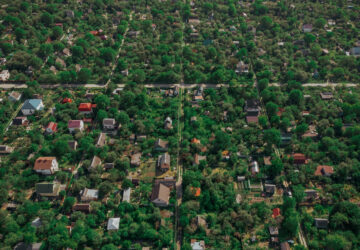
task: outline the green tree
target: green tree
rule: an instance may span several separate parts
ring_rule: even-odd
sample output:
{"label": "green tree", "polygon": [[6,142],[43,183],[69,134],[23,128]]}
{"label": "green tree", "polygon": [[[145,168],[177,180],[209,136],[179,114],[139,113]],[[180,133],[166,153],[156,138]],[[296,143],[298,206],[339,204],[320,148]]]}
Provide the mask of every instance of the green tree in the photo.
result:
{"label": "green tree", "polygon": [[264,141],[268,143],[270,146],[273,145],[279,145],[281,140],[281,138],[280,131],[274,128],[272,128],[264,131]]}
{"label": "green tree", "polygon": [[300,105],[303,100],[303,95],[302,91],[297,89],[292,89],[289,95],[290,104],[291,103],[296,105]]}
{"label": "green tree", "polygon": [[53,48],[52,44],[41,44],[39,50],[39,56],[42,57],[46,57],[52,54],[53,52]]}
{"label": "green tree", "polygon": [[107,62],[113,62],[115,59],[116,52],[111,48],[109,47],[105,48],[102,48],[98,51],[100,51],[100,58],[101,58]]}
{"label": "green tree", "polygon": [[23,29],[19,27],[15,29],[15,35],[17,40],[18,40],[22,39],[26,37],[26,31]]}
{"label": "green tree", "polygon": [[82,46],[81,46],[75,45],[77,46],[74,46],[71,48],[72,56],[78,58],[82,58],[84,54],[84,50]]}
{"label": "green tree", "polygon": [[61,27],[57,26],[55,26],[52,30],[52,38],[54,39],[58,39],[62,37],[63,33],[63,31]]}
{"label": "green tree", "polygon": [[54,21],[54,18],[50,13],[46,12],[45,12],[41,15],[40,19],[41,23],[42,23],[46,26],[50,26],[52,25]]}
{"label": "green tree", "polygon": [[95,97],[94,101],[97,105],[97,108],[102,109],[106,110],[105,109],[110,105],[110,100],[108,96],[103,94],[100,94]]}
{"label": "green tree", "polygon": [[77,78],[80,83],[84,83],[88,82],[91,78],[91,74],[92,74],[91,70],[87,68],[83,68],[78,72],[77,77]]}

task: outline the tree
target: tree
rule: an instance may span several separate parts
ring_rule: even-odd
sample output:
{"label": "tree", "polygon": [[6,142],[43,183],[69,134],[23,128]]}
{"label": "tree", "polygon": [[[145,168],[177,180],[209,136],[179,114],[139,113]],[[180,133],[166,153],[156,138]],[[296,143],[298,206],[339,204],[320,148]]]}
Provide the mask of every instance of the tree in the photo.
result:
{"label": "tree", "polygon": [[55,26],[52,30],[52,38],[54,39],[58,39],[62,37],[63,33],[63,31],[61,27],[57,26]]}
{"label": "tree", "polygon": [[274,128],[272,128],[264,131],[264,141],[266,141],[270,146],[273,145],[279,145],[281,140],[281,138],[280,131]]}
{"label": "tree", "polygon": [[266,105],[266,110],[269,117],[271,117],[277,114],[278,110],[278,105],[272,102],[268,102]]}
{"label": "tree", "polygon": [[113,188],[112,184],[109,181],[105,181],[101,183],[99,187],[99,196],[102,198],[106,196],[112,189]]}
{"label": "tree", "polygon": [[304,37],[304,41],[308,44],[310,44],[316,41],[316,36],[312,34],[308,33],[306,33]]}
{"label": "tree", "polygon": [[352,246],[351,242],[346,239],[342,236],[338,234],[333,233],[328,235],[325,240],[326,244],[325,244],[327,249],[332,250],[342,250],[342,249],[346,250],[350,250]]}
{"label": "tree", "polygon": [[56,156],[60,157],[64,155],[70,151],[69,145],[68,145],[67,141],[63,140],[59,140],[55,143],[54,148],[54,152],[56,155]]}
{"label": "tree", "polygon": [[144,71],[140,69],[136,69],[133,73],[132,75],[133,79],[134,82],[139,83],[143,83],[145,81],[146,77],[145,73]]}
{"label": "tree", "polygon": [[231,137],[226,133],[222,131],[218,131],[215,133],[215,137],[214,144],[216,150],[223,150],[229,147],[231,142]]}
{"label": "tree", "polygon": [[76,58],[82,58],[84,53],[84,50],[82,46],[81,46],[75,45],[77,46],[74,46],[71,48],[72,56]]}
{"label": "tree", "polygon": [[291,103],[296,105],[300,105],[303,99],[303,95],[302,91],[297,89],[292,89],[289,95],[290,104]]}
{"label": "tree", "polygon": [[72,208],[76,201],[77,200],[73,197],[69,196],[65,198],[63,205],[63,209],[65,213],[66,213],[70,212]]}
{"label": "tree", "polygon": [[15,35],[17,40],[19,40],[25,38],[26,34],[26,31],[23,29],[19,27],[15,29]]}
{"label": "tree", "polygon": [[112,48],[108,47],[106,48],[102,48],[98,51],[100,51],[100,58],[101,58],[107,62],[113,62],[115,59],[115,55],[116,53]]}
{"label": "tree", "polygon": [[301,185],[295,185],[292,187],[293,191],[293,195],[297,203],[298,203],[302,202],[305,196],[305,188]]}
{"label": "tree", "polygon": [[260,27],[258,27],[262,30],[267,30],[271,29],[271,28],[273,24],[273,23],[272,19],[268,16],[263,16],[260,20]]}
{"label": "tree", "polygon": [[54,17],[49,13],[47,12],[45,12],[41,15],[40,20],[45,26],[49,26],[53,24],[54,20]]}
{"label": "tree", "polygon": [[268,87],[269,80],[266,78],[262,78],[264,79],[260,79],[258,82],[258,85],[257,85],[260,91],[260,92],[266,88]]}
{"label": "tree", "polygon": [[53,53],[53,48],[52,44],[41,44],[40,47],[39,52],[39,56],[42,57],[46,57]]}
{"label": "tree", "polygon": [[282,160],[278,157],[273,157],[272,161],[271,159],[271,164],[267,169],[268,174],[273,178],[280,175],[283,169],[283,165]]}
{"label": "tree", "polygon": [[110,104],[110,100],[108,96],[103,94],[100,94],[95,97],[94,101],[99,109],[103,109],[105,110]]}
{"label": "tree", "polygon": [[91,78],[91,74],[92,74],[91,70],[87,68],[83,68],[78,72],[77,76],[78,80],[80,83],[84,83],[88,82]]}
{"label": "tree", "polygon": [[326,23],[326,20],[323,18],[317,18],[315,21],[314,25],[316,28],[320,28],[319,29],[324,27]]}

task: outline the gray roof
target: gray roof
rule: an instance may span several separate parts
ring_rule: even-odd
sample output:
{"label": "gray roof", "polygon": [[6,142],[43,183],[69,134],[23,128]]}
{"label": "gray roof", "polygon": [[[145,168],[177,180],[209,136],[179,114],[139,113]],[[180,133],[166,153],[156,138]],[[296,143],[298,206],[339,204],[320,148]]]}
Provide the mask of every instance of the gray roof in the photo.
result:
{"label": "gray roof", "polygon": [[329,223],[328,219],[319,218],[315,218],[315,226],[320,229],[326,229],[328,227],[328,223]]}
{"label": "gray roof", "polygon": [[108,220],[107,229],[108,230],[118,230],[119,228],[120,219],[119,217],[117,218],[111,218]]}
{"label": "gray roof", "polygon": [[129,188],[123,191],[123,202],[125,201],[129,203],[130,203],[130,200],[131,188]]}

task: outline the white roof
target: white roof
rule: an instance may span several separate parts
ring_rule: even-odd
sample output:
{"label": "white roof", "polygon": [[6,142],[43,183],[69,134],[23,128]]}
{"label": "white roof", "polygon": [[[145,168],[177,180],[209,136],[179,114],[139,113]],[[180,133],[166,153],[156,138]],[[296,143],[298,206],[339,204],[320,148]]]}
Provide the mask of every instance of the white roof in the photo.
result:
{"label": "white roof", "polygon": [[118,230],[119,228],[120,218],[111,218],[108,220],[107,229],[108,230]]}
{"label": "white roof", "polygon": [[125,201],[129,203],[130,203],[130,200],[131,188],[129,188],[123,191],[123,202]]}

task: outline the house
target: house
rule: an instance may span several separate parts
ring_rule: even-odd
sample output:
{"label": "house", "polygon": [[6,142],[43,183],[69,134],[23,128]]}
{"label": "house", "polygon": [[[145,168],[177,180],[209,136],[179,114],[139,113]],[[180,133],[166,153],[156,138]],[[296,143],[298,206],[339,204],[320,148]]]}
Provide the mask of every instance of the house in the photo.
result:
{"label": "house", "polygon": [[172,119],[169,117],[168,116],[165,120],[164,124],[164,128],[167,130],[171,130],[173,128],[172,125]]}
{"label": "house", "polygon": [[160,171],[165,172],[169,170],[170,168],[170,156],[167,152],[163,154],[158,156],[157,167],[158,167]]}
{"label": "house", "polygon": [[269,226],[268,229],[271,236],[275,236],[279,235],[279,232],[278,227],[273,226]]}
{"label": "house", "polygon": [[247,116],[258,116],[260,113],[260,100],[256,99],[248,99],[250,100],[246,100],[244,110],[246,112]]}
{"label": "house", "polygon": [[248,124],[253,123],[258,124],[258,116],[246,116],[246,121]]}
{"label": "house", "polygon": [[155,184],[152,191],[151,200],[156,206],[168,206],[169,204],[170,192],[170,188],[165,185],[161,183],[157,183],[159,184]]}
{"label": "house", "polygon": [[311,24],[304,24],[302,27],[303,32],[307,33],[312,31],[313,27]]}
{"label": "house", "polygon": [[191,193],[195,196],[193,197],[199,197],[201,194],[201,188],[199,187],[190,187],[190,189]]}
{"label": "house", "polygon": [[0,74],[0,80],[2,81],[6,81],[10,78],[10,74],[9,70],[2,70]]}
{"label": "house", "polygon": [[295,153],[292,155],[293,161],[293,163],[296,164],[300,165],[301,164],[307,164],[307,160],[305,155],[300,153]]}
{"label": "house", "polygon": [[265,156],[263,157],[264,163],[264,165],[267,166],[271,166],[272,165],[271,160],[271,156]]}
{"label": "house", "polygon": [[68,141],[68,143],[69,147],[73,150],[76,150],[77,149],[77,145],[78,145],[77,141],[73,141],[75,140],[71,141]]}
{"label": "house", "polygon": [[203,216],[198,215],[196,217],[196,222],[197,226],[200,226],[206,228],[207,226],[206,220],[202,217]]}
{"label": "house", "polygon": [[12,124],[13,125],[19,126],[20,125],[24,125],[28,122],[27,117],[17,117],[13,119]]}
{"label": "house", "polygon": [[242,61],[240,61],[236,66],[235,73],[238,74],[249,73],[249,64],[246,64]]}
{"label": "house", "polygon": [[114,167],[114,163],[105,163],[103,167],[104,167],[105,170],[113,169]]}
{"label": "house", "polygon": [[90,189],[86,188],[80,192],[81,197],[81,201],[84,202],[96,201],[98,199],[99,191],[96,189]]}
{"label": "house", "polygon": [[160,139],[159,139],[155,142],[155,146],[154,146],[156,151],[160,151],[164,152],[168,151],[169,143],[170,142]]}
{"label": "house", "polygon": [[104,118],[102,123],[104,131],[105,130],[113,130],[115,129],[115,125],[116,123],[115,119],[111,118]]}
{"label": "house", "polygon": [[64,48],[62,51],[62,54],[67,57],[68,57],[72,55],[69,49],[68,48]]}
{"label": "house", "polygon": [[42,225],[42,221],[41,221],[40,217],[35,218],[31,223],[31,226],[37,228],[41,226]]}
{"label": "house", "polygon": [[55,63],[59,64],[64,68],[66,68],[67,65],[66,65],[65,61],[58,57],[55,61]]}
{"label": "house", "polygon": [[266,184],[264,185],[265,191],[265,193],[269,196],[275,195],[274,194],[276,189],[276,185],[272,184]]}
{"label": "house", "polygon": [[90,114],[92,113],[92,109],[95,108],[96,108],[96,104],[86,103],[80,103],[79,108],[78,106],[78,111],[83,114]]}
{"label": "house", "polygon": [[129,37],[136,38],[140,35],[140,31],[129,31],[127,34]]}
{"label": "house", "polygon": [[73,211],[78,211],[88,213],[90,213],[91,209],[91,207],[90,203],[76,203],[72,208]]}
{"label": "house", "polygon": [[333,99],[333,94],[330,92],[322,92],[321,94],[320,92],[321,99],[324,100],[329,100]]}
{"label": "house", "polygon": [[291,250],[290,246],[288,242],[282,242],[280,245],[280,249],[283,250]]}
{"label": "house", "polygon": [[206,156],[202,156],[198,154],[195,154],[194,159],[194,165],[199,165],[201,161],[205,161],[206,160]]}
{"label": "house", "polygon": [[90,170],[94,169],[101,165],[101,160],[98,156],[94,156],[93,158],[90,166],[89,169]]}
{"label": "house", "polygon": [[250,170],[253,175],[257,174],[258,172],[259,174],[259,169],[258,162],[256,161],[252,161],[250,164]]}
{"label": "house", "polygon": [[78,131],[82,132],[84,129],[84,122],[81,120],[69,120],[68,123],[68,128],[70,133],[74,133],[74,132]]}
{"label": "house", "polygon": [[45,133],[48,134],[52,134],[56,132],[57,130],[57,123],[51,122],[50,122],[45,129]]}
{"label": "house", "polygon": [[74,101],[70,98],[64,98],[61,102],[62,104],[71,103]]}
{"label": "house", "polygon": [[196,18],[189,18],[188,21],[189,24],[196,25],[200,24],[200,20]]}
{"label": "house", "polygon": [[291,143],[292,138],[292,134],[290,133],[282,133],[281,136],[281,143],[282,145]]}
{"label": "house", "polygon": [[110,218],[108,221],[107,225],[107,229],[108,231],[113,230],[118,230],[119,228],[120,218],[118,217],[116,218]]}
{"label": "house", "polygon": [[201,141],[199,139],[195,138],[194,137],[191,141],[191,143],[196,144],[201,144]]}
{"label": "house", "polygon": [[334,170],[332,166],[322,165],[318,165],[314,175],[317,176],[324,176],[328,177],[332,175],[334,172]]}
{"label": "house", "polygon": [[28,243],[21,242],[17,244],[16,244],[14,248],[14,250],[40,250],[42,245],[41,241],[40,243],[32,243],[28,244]]}
{"label": "house", "polygon": [[9,95],[9,100],[13,102],[19,101],[21,98],[22,94],[18,92],[14,91],[12,91]]}
{"label": "house", "polygon": [[307,201],[311,201],[315,200],[319,198],[318,195],[317,191],[312,189],[307,189],[303,192],[305,192],[305,200]]}
{"label": "house", "polygon": [[142,153],[136,153],[132,155],[131,158],[130,164],[133,166],[137,166],[136,167],[140,166],[141,162],[141,159]]}
{"label": "house", "polygon": [[360,56],[360,47],[354,47],[350,49],[350,55],[356,56]]}
{"label": "house", "polygon": [[40,111],[44,109],[44,105],[41,99],[29,99],[25,101],[21,109],[22,112],[25,116],[34,114],[36,111]]}
{"label": "house", "polygon": [[6,145],[0,145],[0,154],[9,154],[14,151],[12,150],[15,149]]}
{"label": "house", "polygon": [[74,18],[74,11],[70,10],[66,10],[65,12],[66,16],[70,18]]}
{"label": "house", "polygon": [[65,187],[61,185],[59,184],[61,183],[56,183],[42,182],[44,183],[40,183],[36,184],[36,187],[35,187],[37,195],[41,197],[56,198],[58,197],[61,190],[64,190]]}
{"label": "house", "polygon": [[275,218],[279,217],[281,215],[280,210],[280,208],[275,208],[271,211],[273,211],[272,217]]}
{"label": "house", "polygon": [[55,157],[40,157],[35,161],[34,168],[33,168],[35,171],[36,172],[40,174],[47,175],[55,174],[54,173],[60,170],[59,169],[58,163]]}
{"label": "house", "polygon": [[315,218],[314,221],[316,228],[321,229],[327,229],[328,227],[329,222],[328,219],[319,218]]}
{"label": "house", "polygon": [[100,133],[99,137],[98,138],[96,143],[96,147],[103,147],[105,145],[106,141],[106,134],[104,133]]}
{"label": "house", "polygon": [[193,97],[193,101],[195,102],[199,102],[204,100],[203,96],[201,95],[196,95]]}
{"label": "house", "polygon": [[198,241],[195,239],[191,239],[191,246],[192,250],[205,250],[205,242],[203,240],[199,241]]}
{"label": "house", "polygon": [[124,190],[123,193],[123,200],[121,201],[125,202],[125,201],[129,203],[130,203],[131,188],[128,188]]}

